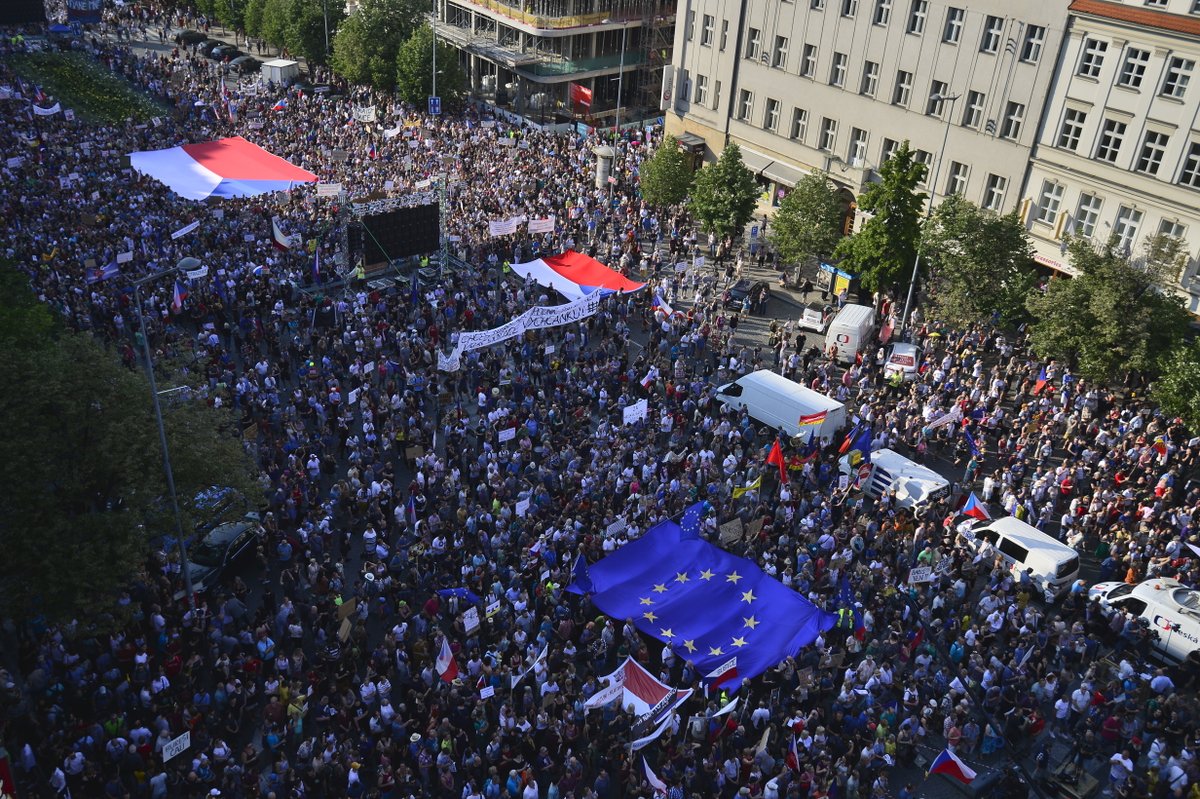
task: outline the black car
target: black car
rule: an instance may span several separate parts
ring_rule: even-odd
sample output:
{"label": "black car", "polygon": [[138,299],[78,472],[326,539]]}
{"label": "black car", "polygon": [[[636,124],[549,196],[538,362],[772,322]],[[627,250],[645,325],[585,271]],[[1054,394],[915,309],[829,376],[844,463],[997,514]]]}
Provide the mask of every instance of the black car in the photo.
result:
{"label": "black car", "polygon": [[234,45],[227,44],[223,44],[212,49],[208,56],[215,60],[223,60],[227,58],[232,59],[242,55],[241,51]]}
{"label": "black car", "polygon": [[212,52],[214,49],[225,45],[225,43],[219,40],[210,40],[212,39],[201,42],[196,51],[201,56],[210,57]]}
{"label": "black car", "polygon": [[747,278],[742,278],[725,292],[724,303],[725,308],[740,309],[746,297],[750,296],[751,307],[755,306],[758,300],[765,301],[770,295],[770,288],[767,282],[759,280],[753,281]]}
{"label": "black car", "polygon": [[180,31],[175,35],[174,40],[177,45],[188,46],[202,42],[207,38],[205,34],[194,30],[185,29]]}
{"label": "black car", "polygon": [[249,74],[259,72],[261,69],[262,62],[257,59],[247,55],[243,55],[232,59],[226,66],[227,70],[231,72],[236,72],[240,74]]}
{"label": "black car", "polygon": [[204,593],[220,582],[237,561],[253,551],[262,538],[264,533],[257,513],[250,513],[238,521],[221,524],[213,528],[189,552],[189,572],[194,593]]}

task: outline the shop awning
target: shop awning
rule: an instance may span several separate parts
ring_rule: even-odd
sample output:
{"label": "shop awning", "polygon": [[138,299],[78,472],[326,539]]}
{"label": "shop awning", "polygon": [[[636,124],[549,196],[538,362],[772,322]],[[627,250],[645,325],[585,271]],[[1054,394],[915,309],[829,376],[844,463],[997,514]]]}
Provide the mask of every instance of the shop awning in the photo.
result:
{"label": "shop awning", "polygon": [[788,187],[794,187],[802,177],[804,173],[800,170],[785,163],[780,161],[775,161],[762,170],[762,176]]}
{"label": "shop awning", "polygon": [[703,153],[705,146],[705,140],[701,137],[691,133],[683,133],[676,137],[679,146],[691,152],[699,153]]}
{"label": "shop awning", "polygon": [[744,147],[740,147],[743,162],[746,167],[757,176],[774,161],[772,159]]}

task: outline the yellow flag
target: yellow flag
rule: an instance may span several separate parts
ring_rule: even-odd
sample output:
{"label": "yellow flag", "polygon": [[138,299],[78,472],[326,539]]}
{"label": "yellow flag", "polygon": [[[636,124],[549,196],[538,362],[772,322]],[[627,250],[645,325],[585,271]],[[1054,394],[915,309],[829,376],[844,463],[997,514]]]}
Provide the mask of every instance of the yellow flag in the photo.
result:
{"label": "yellow flag", "polygon": [[748,492],[758,490],[761,486],[762,479],[761,474],[755,481],[743,487],[735,487],[733,490],[733,498],[736,499],[740,498]]}

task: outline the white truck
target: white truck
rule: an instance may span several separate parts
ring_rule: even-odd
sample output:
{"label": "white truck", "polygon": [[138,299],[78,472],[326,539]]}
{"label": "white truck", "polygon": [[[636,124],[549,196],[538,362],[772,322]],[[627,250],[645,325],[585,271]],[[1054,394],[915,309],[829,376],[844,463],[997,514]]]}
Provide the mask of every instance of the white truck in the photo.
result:
{"label": "white truck", "polygon": [[858,480],[860,489],[869,496],[876,498],[894,491],[894,507],[908,509],[920,507],[949,495],[950,482],[935,471],[913,461],[888,448],[872,451],[870,463],[852,462],[850,453],[839,459],[839,471],[850,478],[851,482]]}
{"label": "white truck", "polygon": [[[807,435],[811,429],[825,444],[833,440],[834,435],[844,427],[846,422],[846,410],[843,404],[769,370],[760,370],[743,376],[718,388],[714,398],[732,408],[747,410],[751,418],[775,430],[781,429],[790,436]],[[824,413],[824,417],[819,424],[801,425],[802,418]]]}

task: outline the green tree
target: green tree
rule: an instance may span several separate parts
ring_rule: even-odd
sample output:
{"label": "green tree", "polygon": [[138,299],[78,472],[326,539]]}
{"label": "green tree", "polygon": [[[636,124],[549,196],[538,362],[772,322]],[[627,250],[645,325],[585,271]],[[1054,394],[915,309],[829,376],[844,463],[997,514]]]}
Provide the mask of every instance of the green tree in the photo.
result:
{"label": "green tree", "polygon": [[1161,364],[1161,376],[1151,385],[1151,396],[1168,414],[1182,418],[1187,427],[1193,431],[1200,430],[1200,342],[1178,344],[1165,355]]}
{"label": "green tree", "polygon": [[1154,277],[1159,284],[1166,286],[1180,279],[1190,260],[1187,243],[1184,239],[1164,233],[1156,233],[1146,238],[1143,248],[1143,265]]}
{"label": "green tree", "polygon": [[823,173],[814,170],[802,178],[780,204],[772,221],[768,239],[779,253],[784,263],[798,265],[812,258],[826,257],[831,254],[842,237],[843,203],[835,186]]}
{"label": "green tree", "polygon": [[724,149],[716,162],[705,165],[695,177],[690,198],[690,206],[703,231],[714,234],[719,238],[740,234],[753,215],[760,192],[753,173],[743,164],[739,146],[731,142]]}
{"label": "green tree", "polygon": [[[431,57],[433,44],[433,32],[429,24],[422,24],[400,47],[396,61],[396,89],[401,99],[418,107],[424,107],[427,98],[433,94]],[[455,107],[466,95],[467,78],[459,63],[457,51],[445,42],[439,42],[437,46],[437,92],[447,109]]]}
{"label": "green tree", "polygon": [[684,201],[693,182],[694,174],[684,155],[679,148],[678,141],[674,136],[666,136],[654,153],[642,166],[639,173],[639,183],[642,195],[650,204],[662,208],[675,205]]}
{"label": "green tree", "polygon": [[[22,274],[0,266],[0,366],[8,375],[0,389],[0,411],[11,423],[0,441],[0,586],[0,615],[20,617],[43,613],[49,620],[94,620],[111,609],[116,595],[144,565],[150,537],[173,529],[147,382],[142,374],[124,368],[89,335],[67,331],[32,294]],[[195,510],[187,498],[212,485],[230,486],[242,492],[255,492],[251,462],[233,433],[230,416],[197,401],[164,409],[186,529],[195,523]]]}
{"label": "green tree", "polygon": [[286,45],[291,53],[305,57],[306,62],[313,64],[325,64],[328,60],[326,45],[326,21],[325,10],[328,9],[328,26],[330,49],[338,26],[345,17],[343,3],[333,3],[323,7],[320,0],[291,0],[291,11],[287,19],[285,34]]}
{"label": "green tree", "polygon": [[258,38],[262,37],[263,31],[263,17],[267,0],[246,0],[246,4],[243,12],[243,22],[245,31],[248,37]]}
{"label": "green tree", "polygon": [[932,316],[961,327],[988,322],[998,315],[1003,322],[1012,325],[1024,321],[1027,316],[1025,301],[1037,278],[1032,267],[1033,250],[1027,233],[1016,212],[1001,216],[984,210],[959,195],[952,195],[941,202],[923,228],[921,242],[922,259],[927,264],[929,277],[928,283]]}
{"label": "green tree", "polygon": [[289,25],[289,19],[292,9],[292,0],[265,0],[262,14],[261,37],[269,44],[279,50],[288,46],[287,38]]}
{"label": "green tree", "polygon": [[333,45],[331,64],[336,72],[350,82],[368,84],[383,90],[390,90],[395,86],[397,70],[397,56],[401,45],[424,19],[430,10],[428,4],[411,0],[363,0],[355,13],[347,18],[339,27]]}
{"label": "green tree", "polygon": [[928,170],[917,158],[906,140],[879,169],[880,181],[873,183],[863,192],[858,201],[859,208],[873,215],[857,233],[841,240],[833,255],[842,261],[842,268],[861,275],[863,287],[872,290],[894,286],[901,282],[912,268],[920,236],[922,211],[926,195],[918,189]]}
{"label": "green tree", "polygon": [[1100,246],[1077,238],[1068,244],[1068,256],[1077,274],[1073,279],[1054,279],[1044,292],[1033,292],[1026,302],[1033,319],[1029,329],[1031,347],[1040,356],[1062,359],[1084,377],[1098,381],[1110,380],[1132,370],[1151,376],[1158,372],[1161,354],[1178,344],[1190,320],[1179,297],[1162,286],[1152,274],[1119,252],[1115,238]]}

